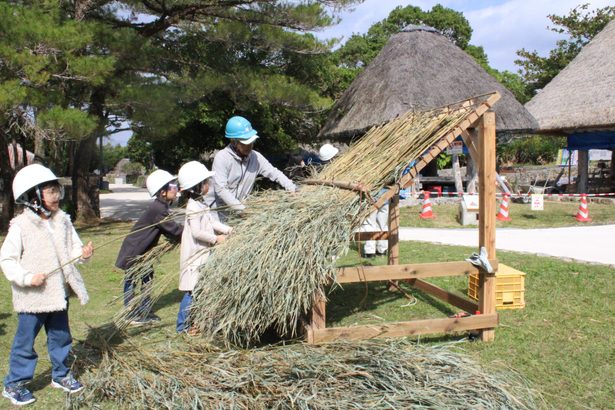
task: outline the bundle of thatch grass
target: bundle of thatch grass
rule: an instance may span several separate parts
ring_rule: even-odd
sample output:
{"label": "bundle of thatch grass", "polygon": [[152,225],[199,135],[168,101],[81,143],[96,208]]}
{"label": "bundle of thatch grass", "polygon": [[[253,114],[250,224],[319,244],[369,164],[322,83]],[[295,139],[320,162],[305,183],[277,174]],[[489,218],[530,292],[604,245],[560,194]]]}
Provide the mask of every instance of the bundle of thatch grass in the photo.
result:
{"label": "bundle of thatch grass", "polygon": [[[273,328],[282,334],[292,335],[300,318],[308,312],[317,293],[323,295],[325,286],[335,278],[334,259],[348,250],[353,231],[359,227],[370,211],[371,202],[369,198],[356,192],[332,187],[305,187],[293,195],[282,192],[264,192],[251,198],[243,219],[231,221],[235,226],[234,234],[223,244],[215,249],[212,256],[201,269],[202,274],[194,292],[194,301],[191,314],[194,323],[206,336],[217,336],[227,343],[245,345],[258,340],[265,330]],[[397,181],[403,169],[411,162],[420,158],[433,145],[466,118],[475,107],[460,106],[424,112],[411,112],[382,126],[372,129],[345,153],[326,166],[315,178],[325,182],[359,183],[375,195],[385,184]]]}
{"label": "bundle of thatch grass", "polygon": [[[173,345],[163,351],[131,345],[105,350],[96,370],[81,375],[88,388],[81,396],[71,396],[71,407],[99,408],[111,403],[121,408],[209,409],[220,408],[247,409],[373,409],[409,408],[458,409],[476,408],[487,409],[526,409],[539,407],[534,395],[522,378],[509,371],[488,371],[472,360],[446,346],[426,347],[403,341],[373,342],[337,343],[317,348],[301,344],[246,350],[219,351],[203,344]],[[96,357],[90,351],[89,358]]]}

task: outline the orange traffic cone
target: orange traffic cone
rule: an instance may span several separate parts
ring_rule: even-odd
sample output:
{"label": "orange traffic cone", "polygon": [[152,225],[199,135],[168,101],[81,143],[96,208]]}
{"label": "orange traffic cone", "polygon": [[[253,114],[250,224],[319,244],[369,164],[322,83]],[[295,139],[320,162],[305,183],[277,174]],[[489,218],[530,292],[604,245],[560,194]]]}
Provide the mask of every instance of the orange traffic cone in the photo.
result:
{"label": "orange traffic cone", "polygon": [[419,217],[422,219],[433,219],[435,218],[435,214],[433,213],[430,199],[430,195],[429,191],[424,191],[424,199],[421,212],[420,213]]}
{"label": "orange traffic cone", "polygon": [[512,219],[509,215],[509,199],[510,195],[506,194],[504,194],[502,202],[501,201],[500,206],[498,214],[496,215],[496,219],[500,221],[505,221],[507,222],[512,220]]}
{"label": "orange traffic cone", "polygon": [[587,201],[586,194],[582,194],[581,197],[581,202],[575,218],[578,222],[590,222],[593,220],[589,217],[589,213]]}

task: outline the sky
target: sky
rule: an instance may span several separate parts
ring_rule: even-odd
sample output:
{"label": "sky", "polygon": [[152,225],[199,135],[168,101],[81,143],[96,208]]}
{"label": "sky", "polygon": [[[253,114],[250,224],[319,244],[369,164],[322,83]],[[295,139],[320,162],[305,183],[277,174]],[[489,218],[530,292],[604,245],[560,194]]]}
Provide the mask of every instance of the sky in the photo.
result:
{"label": "sky", "polygon": [[[345,11],[340,14],[341,23],[315,34],[321,39],[342,38],[342,43],[355,33],[363,34],[375,23],[385,19],[396,6],[414,5],[428,12],[436,3],[463,13],[473,29],[471,44],[483,47],[488,57],[491,66],[496,69],[517,72],[518,68],[513,62],[517,58],[516,51],[522,48],[531,51],[537,50],[540,55],[546,56],[562,36],[549,30],[550,23],[547,14],[566,15],[579,4],[590,3],[589,10],[613,5],[613,0],[441,0],[437,1],[423,0],[365,0],[359,5],[355,6],[353,10]],[[131,133],[124,132],[111,137],[111,143],[125,145]]]}
{"label": "sky", "polygon": [[556,41],[563,37],[547,29],[551,24],[547,14],[566,15],[579,4],[590,3],[589,10],[613,5],[613,0],[441,0],[437,1],[423,0],[365,0],[362,4],[355,6],[354,11],[347,11],[341,14],[342,23],[315,34],[322,39],[342,36],[342,42],[354,33],[364,34],[375,23],[385,19],[395,7],[413,5],[428,12],[436,3],[463,13],[473,29],[471,44],[483,47],[488,57],[491,66],[501,71],[506,70],[517,72],[518,68],[514,63],[517,50],[524,48],[530,51],[536,50],[541,55],[547,55],[555,46]]}

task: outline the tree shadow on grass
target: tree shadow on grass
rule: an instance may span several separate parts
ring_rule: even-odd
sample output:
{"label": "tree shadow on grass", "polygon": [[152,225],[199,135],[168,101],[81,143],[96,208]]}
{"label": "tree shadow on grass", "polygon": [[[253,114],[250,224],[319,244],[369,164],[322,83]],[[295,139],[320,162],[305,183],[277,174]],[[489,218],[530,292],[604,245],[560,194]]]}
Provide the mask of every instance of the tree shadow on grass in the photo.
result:
{"label": "tree shadow on grass", "polygon": [[[77,378],[86,371],[98,366],[103,358],[104,352],[122,343],[125,339],[125,334],[118,329],[114,323],[107,323],[97,327],[90,327],[84,340],[73,339],[73,344],[69,360],[71,371]],[[51,369],[48,369],[37,375],[29,384],[29,388],[35,392],[45,388],[51,383]],[[38,352],[39,356],[43,352]]]}
{"label": "tree shadow on grass", "polygon": [[9,318],[13,315],[9,313],[0,313],[0,336],[6,335],[6,329],[7,326],[4,320]]}

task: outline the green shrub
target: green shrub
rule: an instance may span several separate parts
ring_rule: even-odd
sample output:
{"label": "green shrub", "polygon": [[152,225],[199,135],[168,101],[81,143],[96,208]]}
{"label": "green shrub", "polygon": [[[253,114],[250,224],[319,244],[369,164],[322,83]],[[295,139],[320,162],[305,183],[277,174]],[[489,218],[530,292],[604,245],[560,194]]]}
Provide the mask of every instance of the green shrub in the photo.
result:
{"label": "green shrub", "polygon": [[567,143],[565,137],[552,137],[534,135],[529,137],[513,139],[510,142],[497,145],[497,159],[499,165],[529,164],[536,165],[542,165],[552,163],[556,160],[559,149],[566,147]]}

